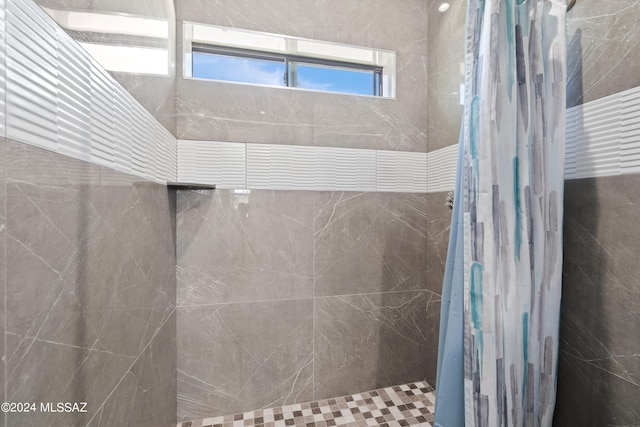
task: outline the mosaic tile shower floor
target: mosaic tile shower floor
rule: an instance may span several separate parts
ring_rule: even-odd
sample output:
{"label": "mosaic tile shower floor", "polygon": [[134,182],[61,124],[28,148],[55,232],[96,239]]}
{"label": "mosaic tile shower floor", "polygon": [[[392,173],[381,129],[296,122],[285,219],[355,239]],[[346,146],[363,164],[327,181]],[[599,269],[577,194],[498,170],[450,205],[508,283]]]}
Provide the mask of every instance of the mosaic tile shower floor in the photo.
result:
{"label": "mosaic tile shower floor", "polygon": [[272,427],[304,426],[309,427],[351,426],[365,427],[370,426],[396,427],[413,425],[417,426],[430,427],[434,416],[435,395],[432,388],[425,382],[415,382],[337,398],[278,407],[193,421],[177,423],[177,427],[239,427],[243,426]]}

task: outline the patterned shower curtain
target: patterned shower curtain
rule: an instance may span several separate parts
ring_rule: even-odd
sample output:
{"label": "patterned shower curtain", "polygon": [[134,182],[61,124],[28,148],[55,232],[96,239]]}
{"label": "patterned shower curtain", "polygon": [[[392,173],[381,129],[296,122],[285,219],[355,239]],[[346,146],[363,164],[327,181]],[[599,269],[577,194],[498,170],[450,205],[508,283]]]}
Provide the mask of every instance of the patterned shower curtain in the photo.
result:
{"label": "patterned shower curtain", "polygon": [[555,404],[562,264],[562,240],[566,79],[566,0],[468,0],[466,45],[465,110],[461,135],[456,202],[460,205],[452,220],[453,249],[449,251],[443,294],[435,425],[445,427],[551,426]]}

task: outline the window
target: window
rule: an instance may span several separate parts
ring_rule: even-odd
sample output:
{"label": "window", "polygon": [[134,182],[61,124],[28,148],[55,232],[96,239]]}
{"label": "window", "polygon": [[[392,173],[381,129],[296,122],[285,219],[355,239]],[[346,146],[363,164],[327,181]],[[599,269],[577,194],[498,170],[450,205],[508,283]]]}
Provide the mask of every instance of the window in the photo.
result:
{"label": "window", "polygon": [[358,67],[354,64],[342,64],[319,61],[315,63],[302,60],[298,62],[291,62],[288,68],[289,74],[290,86],[307,89],[375,96],[382,96],[382,67]]}
{"label": "window", "polygon": [[395,96],[395,53],[391,52],[263,33],[189,23],[185,23],[185,61],[184,76],[188,78],[209,79],[239,83],[284,87],[390,98]]}
{"label": "window", "polygon": [[192,77],[246,83],[254,83],[275,86],[287,86],[287,65],[284,58],[237,51],[223,50],[212,47],[198,47],[194,46],[192,50]]}
{"label": "window", "polygon": [[291,87],[323,91],[378,96],[382,96],[382,67],[315,58],[273,54],[239,49],[231,49],[201,44],[192,44],[192,77],[217,80]]}

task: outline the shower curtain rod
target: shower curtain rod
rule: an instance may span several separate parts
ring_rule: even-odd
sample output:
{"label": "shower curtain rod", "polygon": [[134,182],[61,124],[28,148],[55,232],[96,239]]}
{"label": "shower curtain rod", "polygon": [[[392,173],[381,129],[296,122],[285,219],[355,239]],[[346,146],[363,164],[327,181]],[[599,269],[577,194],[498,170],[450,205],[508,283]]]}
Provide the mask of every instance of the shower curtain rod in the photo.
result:
{"label": "shower curtain rod", "polygon": [[567,9],[568,11],[572,9],[576,2],[576,0],[570,0],[568,4],[568,8]]}

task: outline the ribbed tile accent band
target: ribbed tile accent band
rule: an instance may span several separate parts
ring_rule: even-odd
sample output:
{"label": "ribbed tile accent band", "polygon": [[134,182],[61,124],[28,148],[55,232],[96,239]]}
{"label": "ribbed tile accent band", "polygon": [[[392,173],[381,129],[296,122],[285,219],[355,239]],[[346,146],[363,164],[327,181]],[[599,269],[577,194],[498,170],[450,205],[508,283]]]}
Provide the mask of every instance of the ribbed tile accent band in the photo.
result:
{"label": "ribbed tile accent band", "polygon": [[[455,167],[456,145],[430,154],[421,153],[378,150],[271,144],[240,143],[207,141],[178,140],[178,180],[188,182],[215,183],[218,188],[235,188],[289,190],[410,192],[434,192],[447,190],[455,181],[455,168],[447,171],[446,164],[452,159]],[[241,181],[246,175],[246,181]]]}
{"label": "ribbed tile accent band", "polygon": [[313,190],[358,191],[375,191],[376,152],[372,150],[362,150],[342,148],[260,144],[247,144],[247,188],[254,189]]}
{"label": "ribbed tile accent band", "polygon": [[[1,43],[4,54],[0,60],[0,91],[6,91],[6,104],[0,105],[0,124],[0,135],[16,141],[36,146],[157,182],[176,181],[176,139],[40,8],[31,0],[0,1],[0,36],[6,39]],[[1,92],[0,99],[5,100]]]}
{"label": "ribbed tile accent band", "polygon": [[206,143],[199,141],[183,140],[178,143],[178,182],[191,182],[207,184],[212,182],[218,188],[246,188],[246,145],[242,144],[210,141]]}
{"label": "ribbed tile accent band", "polygon": [[569,109],[567,115],[565,178],[570,179],[640,173],[640,86],[632,89],[615,94]]}

